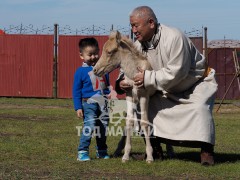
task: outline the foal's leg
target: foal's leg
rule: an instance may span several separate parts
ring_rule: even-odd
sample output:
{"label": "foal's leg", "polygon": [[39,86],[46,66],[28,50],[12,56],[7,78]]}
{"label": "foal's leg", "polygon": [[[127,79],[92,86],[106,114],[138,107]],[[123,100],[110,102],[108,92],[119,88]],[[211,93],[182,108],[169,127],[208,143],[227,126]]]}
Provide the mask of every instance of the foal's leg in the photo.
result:
{"label": "foal's leg", "polygon": [[148,97],[141,97],[140,100],[141,119],[141,128],[144,133],[146,144],[146,152],[147,156],[146,160],[149,164],[150,163],[153,161],[153,155],[152,157],[153,149],[151,145],[150,138],[150,129],[148,117],[148,99],[149,101]]}
{"label": "foal's leg", "polygon": [[126,97],[127,105],[127,110],[126,127],[126,142],[124,150],[124,154],[122,158],[122,162],[125,162],[129,160],[131,149],[131,136],[134,125],[134,119],[133,102],[133,98],[128,96]]}

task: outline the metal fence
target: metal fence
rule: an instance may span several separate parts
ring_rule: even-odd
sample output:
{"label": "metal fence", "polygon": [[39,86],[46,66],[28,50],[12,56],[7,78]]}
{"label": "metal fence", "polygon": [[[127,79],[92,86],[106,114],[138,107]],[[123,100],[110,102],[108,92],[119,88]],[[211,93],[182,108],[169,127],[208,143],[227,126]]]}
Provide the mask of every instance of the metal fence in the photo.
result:
{"label": "metal fence", "polygon": [[[11,26],[3,30],[7,33],[4,35],[0,35],[0,96],[31,97],[71,98],[72,94],[71,90],[73,81],[73,75],[77,67],[81,65],[82,62],[79,57],[78,47],[78,40],[87,36],[94,36],[99,41],[100,49],[101,51],[103,45],[106,41],[111,30],[116,28],[112,26],[109,30],[103,27],[91,26],[93,27],[72,30],[69,26],[60,27],[56,24],[52,27],[44,26],[40,28],[35,28],[31,25],[25,26]],[[221,98],[226,90],[227,86],[235,71],[230,50],[223,49],[219,50],[209,50],[208,59],[210,66],[217,70],[217,79],[220,87],[217,94],[217,98]],[[202,30],[194,30],[191,32],[186,33],[191,39],[200,52],[203,52],[203,35]],[[234,84],[227,95],[227,99],[234,99],[239,98],[239,92],[237,88],[237,84]],[[118,77],[118,69],[111,74],[111,83],[114,89],[115,79]],[[123,34],[128,35],[131,33],[129,27],[124,28],[116,26]],[[124,96],[118,96],[118,98],[124,98]]]}
{"label": "metal fence", "polygon": [[3,31],[7,34],[54,34],[55,29],[56,25],[58,29],[58,33],[61,35],[109,35],[109,33],[113,30],[117,30],[123,34],[126,35],[130,35],[130,27],[126,27],[117,25],[117,26],[112,25],[109,27],[108,27],[104,25],[99,26],[95,25],[90,26],[86,27],[72,28],[71,26],[67,25],[63,25],[63,26],[56,24],[53,25],[55,26],[48,26],[44,25],[40,27],[34,27],[32,24],[26,25],[21,24],[16,26],[12,25],[3,29]]}

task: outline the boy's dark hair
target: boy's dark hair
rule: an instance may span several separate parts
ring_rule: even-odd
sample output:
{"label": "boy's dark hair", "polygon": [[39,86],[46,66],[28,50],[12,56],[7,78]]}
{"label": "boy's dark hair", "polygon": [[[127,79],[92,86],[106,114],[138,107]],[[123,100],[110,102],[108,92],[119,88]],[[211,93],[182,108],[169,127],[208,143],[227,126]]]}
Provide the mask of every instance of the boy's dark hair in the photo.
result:
{"label": "boy's dark hair", "polygon": [[97,40],[95,38],[91,37],[92,38],[84,38],[79,41],[79,50],[81,53],[84,49],[85,48],[88,46],[99,48]]}

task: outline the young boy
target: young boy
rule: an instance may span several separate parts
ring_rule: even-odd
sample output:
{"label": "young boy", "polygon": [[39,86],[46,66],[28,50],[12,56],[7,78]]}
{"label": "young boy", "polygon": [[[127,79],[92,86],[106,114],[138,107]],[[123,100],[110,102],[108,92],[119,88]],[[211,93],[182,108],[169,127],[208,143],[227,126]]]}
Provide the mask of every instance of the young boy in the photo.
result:
{"label": "young boy", "polygon": [[110,93],[110,90],[108,89],[109,83],[109,76],[108,74],[101,78],[94,75],[93,71],[93,67],[97,62],[99,58],[99,48],[97,40],[94,38],[84,38],[79,41],[80,58],[84,60],[83,65],[76,70],[74,77],[73,92],[73,96],[74,108],[79,118],[83,118],[84,124],[81,134],[80,139],[80,143],[78,149],[78,161],[90,161],[89,152],[89,147],[91,142],[92,134],[96,131],[96,152],[97,158],[109,159],[109,156],[107,152],[106,135],[106,130],[109,122],[109,118],[106,95]]}

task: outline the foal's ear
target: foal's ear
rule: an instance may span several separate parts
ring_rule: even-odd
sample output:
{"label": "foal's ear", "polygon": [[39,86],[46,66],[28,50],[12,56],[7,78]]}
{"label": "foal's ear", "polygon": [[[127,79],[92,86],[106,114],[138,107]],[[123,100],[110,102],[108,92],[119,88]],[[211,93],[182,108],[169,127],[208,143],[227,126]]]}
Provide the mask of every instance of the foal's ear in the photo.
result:
{"label": "foal's ear", "polygon": [[119,45],[121,41],[121,35],[119,31],[116,31],[116,41]]}
{"label": "foal's ear", "polygon": [[121,35],[119,31],[112,31],[110,34],[109,39],[114,40],[115,39],[117,44],[119,44],[121,40]]}

